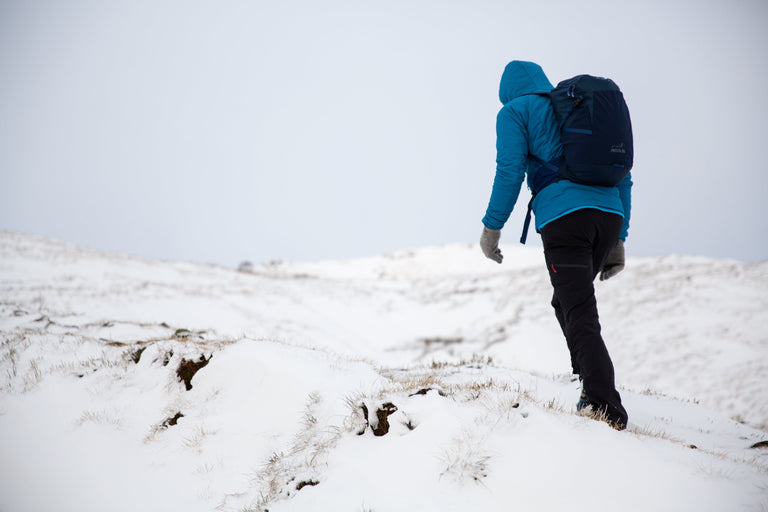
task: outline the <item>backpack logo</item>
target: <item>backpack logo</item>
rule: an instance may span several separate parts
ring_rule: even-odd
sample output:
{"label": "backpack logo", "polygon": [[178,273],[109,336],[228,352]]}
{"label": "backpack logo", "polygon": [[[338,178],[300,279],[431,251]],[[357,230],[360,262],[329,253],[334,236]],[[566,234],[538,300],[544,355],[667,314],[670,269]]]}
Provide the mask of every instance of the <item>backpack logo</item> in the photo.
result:
{"label": "backpack logo", "polygon": [[624,147],[624,142],[621,143],[617,145],[612,145],[610,151],[611,153],[615,153],[626,154],[626,150]]}

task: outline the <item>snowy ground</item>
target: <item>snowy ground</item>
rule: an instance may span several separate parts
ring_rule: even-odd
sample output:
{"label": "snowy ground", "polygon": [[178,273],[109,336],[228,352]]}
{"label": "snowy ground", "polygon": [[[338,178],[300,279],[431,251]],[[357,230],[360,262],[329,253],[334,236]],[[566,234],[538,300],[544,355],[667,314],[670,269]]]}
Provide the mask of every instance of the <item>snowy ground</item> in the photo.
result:
{"label": "snowy ground", "polygon": [[360,261],[262,264],[244,272],[213,266],[162,262],[85,250],[60,241],[0,232],[0,512],[67,511],[350,511],[354,512],[560,510],[768,510],[768,448],[759,445],[768,439],[768,262],[754,264],[680,256],[629,260],[627,269],[615,279],[596,285],[604,332],[631,422],[624,433],[573,412],[580,385],[571,379],[566,348],[549,305],[550,289],[538,249],[507,247],[504,266],[485,261],[476,247],[461,245],[421,249]]}

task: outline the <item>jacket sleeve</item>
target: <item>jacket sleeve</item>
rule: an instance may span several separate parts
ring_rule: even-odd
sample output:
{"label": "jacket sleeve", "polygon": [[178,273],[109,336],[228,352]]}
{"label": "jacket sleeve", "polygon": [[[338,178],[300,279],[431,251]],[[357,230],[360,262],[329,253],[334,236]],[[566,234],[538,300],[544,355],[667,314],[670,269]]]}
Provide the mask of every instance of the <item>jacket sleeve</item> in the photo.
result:
{"label": "jacket sleeve", "polygon": [[630,220],[631,206],[631,190],[633,183],[631,178],[631,174],[630,172],[618,186],[619,193],[624,212],[624,219],[620,237],[621,241],[626,241],[628,234]]}
{"label": "jacket sleeve", "polygon": [[497,152],[497,161],[496,172],[490,200],[482,222],[488,229],[502,229],[509,217],[517,200],[526,173],[528,148],[527,133],[524,124],[517,113],[511,107],[503,107],[498,115],[496,124],[497,140],[496,144]]}

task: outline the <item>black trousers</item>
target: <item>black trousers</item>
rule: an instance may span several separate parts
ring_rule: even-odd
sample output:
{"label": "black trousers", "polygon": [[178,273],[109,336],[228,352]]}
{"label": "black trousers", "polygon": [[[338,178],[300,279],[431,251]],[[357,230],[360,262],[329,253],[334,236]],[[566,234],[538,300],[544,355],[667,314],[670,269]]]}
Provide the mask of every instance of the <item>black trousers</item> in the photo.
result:
{"label": "black trousers", "polygon": [[552,302],[557,319],[565,336],[570,353],[573,372],[581,377],[584,391],[594,406],[607,407],[609,416],[622,417],[626,423],[626,415],[614,383],[614,367],[602,337],[593,283],[608,255],[618,242],[623,221],[622,216],[593,209],[582,209],[571,213],[544,226],[541,231],[546,263],[554,291]]}

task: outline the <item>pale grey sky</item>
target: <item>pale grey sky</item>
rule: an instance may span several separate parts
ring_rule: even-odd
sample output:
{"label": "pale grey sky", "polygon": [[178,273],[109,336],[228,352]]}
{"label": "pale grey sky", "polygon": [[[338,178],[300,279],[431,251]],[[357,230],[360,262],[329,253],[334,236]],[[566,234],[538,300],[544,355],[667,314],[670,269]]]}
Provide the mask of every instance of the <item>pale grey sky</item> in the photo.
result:
{"label": "pale grey sky", "polygon": [[[632,222],[627,246],[629,255],[646,256],[685,253],[752,261],[768,259],[768,166],[764,157],[768,72],[768,4],[760,0],[623,2],[603,0],[519,2],[499,1],[258,1],[80,0],[0,1],[0,229],[43,234],[96,248],[153,257],[235,265],[241,261],[337,259],[381,254],[420,246],[478,240],[495,170],[495,117],[500,105],[497,95],[499,77],[509,59],[533,60],[541,64],[553,83],[581,72],[611,77],[623,88],[633,119],[636,146]],[[525,189],[502,235],[503,243],[516,243],[529,195]]]}

